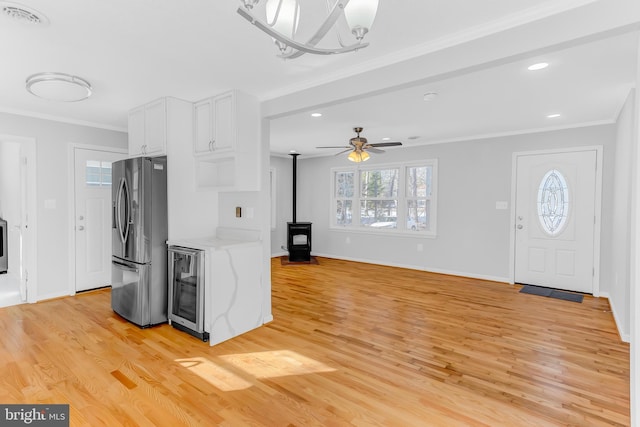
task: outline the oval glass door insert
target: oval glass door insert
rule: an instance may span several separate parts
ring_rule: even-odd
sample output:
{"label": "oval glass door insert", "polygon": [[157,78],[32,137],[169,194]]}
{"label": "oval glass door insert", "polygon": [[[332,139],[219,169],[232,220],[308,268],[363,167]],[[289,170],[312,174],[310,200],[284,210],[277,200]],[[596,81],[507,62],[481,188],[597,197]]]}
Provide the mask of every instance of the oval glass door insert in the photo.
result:
{"label": "oval glass door insert", "polygon": [[553,169],[547,172],[542,179],[538,189],[537,207],[538,217],[544,231],[551,236],[556,236],[562,231],[566,224],[568,218],[569,208],[569,192],[566,180],[560,171]]}

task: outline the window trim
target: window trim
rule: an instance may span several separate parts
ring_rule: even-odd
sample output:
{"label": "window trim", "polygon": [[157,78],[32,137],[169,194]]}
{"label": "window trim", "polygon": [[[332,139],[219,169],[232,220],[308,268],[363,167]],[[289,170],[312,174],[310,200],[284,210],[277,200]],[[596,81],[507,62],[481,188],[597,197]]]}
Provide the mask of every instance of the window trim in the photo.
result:
{"label": "window trim", "polygon": [[[438,158],[415,161],[365,165],[361,163],[353,166],[335,167],[330,169],[331,190],[329,196],[329,230],[336,231],[380,235],[391,235],[407,237],[432,238],[437,238],[437,218]],[[396,200],[398,204],[398,217],[402,219],[405,215],[407,198],[406,181],[406,169],[412,167],[422,167],[432,167],[431,186],[431,196],[426,199],[430,201],[430,230],[412,230],[406,229],[406,222],[398,223],[399,228],[391,229],[378,229],[360,226],[360,204],[362,199],[360,195],[361,188],[360,175],[361,171],[399,168],[399,186]],[[335,179],[338,172],[354,172],[354,195],[352,199],[352,211],[354,215],[351,225],[337,225],[336,220],[337,199],[335,195],[336,185]],[[340,200],[349,200],[341,197]]]}

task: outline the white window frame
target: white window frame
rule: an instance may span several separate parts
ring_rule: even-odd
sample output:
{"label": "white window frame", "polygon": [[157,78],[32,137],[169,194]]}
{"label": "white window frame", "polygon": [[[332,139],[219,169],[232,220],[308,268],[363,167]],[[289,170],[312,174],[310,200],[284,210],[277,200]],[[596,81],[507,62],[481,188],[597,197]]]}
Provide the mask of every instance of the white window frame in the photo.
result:
{"label": "white window frame", "polygon": [[[411,237],[430,237],[435,238],[437,234],[437,199],[438,159],[426,159],[424,160],[402,163],[392,163],[365,165],[361,163],[350,167],[339,167],[330,169],[330,175],[331,185],[329,209],[329,227],[333,230],[363,233],[369,233],[379,235],[399,235]],[[431,195],[426,197],[430,202],[430,230],[413,230],[407,229],[407,220],[398,220],[396,229],[378,229],[370,227],[360,226],[360,209],[362,198],[360,194],[361,188],[360,175],[362,171],[374,170],[399,169],[397,200],[398,205],[397,212],[397,218],[406,218],[407,200],[416,199],[407,197],[406,180],[406,169],[412,167],[432,167],[431,188]],[[336,221],[337,199],[335,193],[336,184],[335,180],[336,174],[341,172],[352,172],[354,176],[354,194],[352,199],[352,221],[350,225],[338,225]],[[338,200],[345,200],[343,197]]]}

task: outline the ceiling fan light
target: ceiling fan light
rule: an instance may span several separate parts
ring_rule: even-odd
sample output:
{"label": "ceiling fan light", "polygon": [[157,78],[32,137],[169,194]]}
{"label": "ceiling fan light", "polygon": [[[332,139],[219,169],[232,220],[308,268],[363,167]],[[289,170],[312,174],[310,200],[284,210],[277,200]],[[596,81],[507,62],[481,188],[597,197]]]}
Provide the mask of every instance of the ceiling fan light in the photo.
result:
{"label": "ceiling fan light", "polygon": [[348,159],[349,160],[356,163],[364,162],[370,158],[369,154],[363,151],[356,151],[354,150],[349,154]]}
{"label": "ceiling fan light", "polygon": [[344,14],[349,27],[358,40],[361,40],[370,29],[374,22],[377,11],[379,0],[350,0],[344,10]]}
{"label": "ceiling fan light", "polygon": [[267,22],[273,29],[286,36],[292,38],[294,37],[297,30],[300,14],[300,8],[297,0],[268,0],[266,4],[266,12]]}

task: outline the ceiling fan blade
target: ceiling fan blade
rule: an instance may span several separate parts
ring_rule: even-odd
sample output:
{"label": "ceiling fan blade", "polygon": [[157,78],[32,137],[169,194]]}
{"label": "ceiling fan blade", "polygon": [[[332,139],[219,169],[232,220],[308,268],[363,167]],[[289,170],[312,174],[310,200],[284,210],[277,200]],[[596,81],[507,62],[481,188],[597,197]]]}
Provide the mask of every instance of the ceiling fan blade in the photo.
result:
{"label": "ceiling fan blade", "polygon": [[353,151],[352,148],[349,148],[345,150],[337,153],[336,152],[335,156],[338,156],[347,152]]}
{"label": "ceiling fan blade", "polygon": [[383,142],[381,143],[371,143],[366,145],[369,147],[382,147],[395,146],[399,146],[403,144],[400,142]]}
{"label": "ceiling fan blade", "polygon": [[377,148],[369,147],[365,147],[365,150],[369,152],[376,153],[381,154],[379,153],[383,153],[386,151]]}
{"label": "ceiling fan blade", "polygon": [[352,149],[352,147],[348,146],[320,146],[315,148],[334,148],[332,149],[339,148],[347,148]]}

